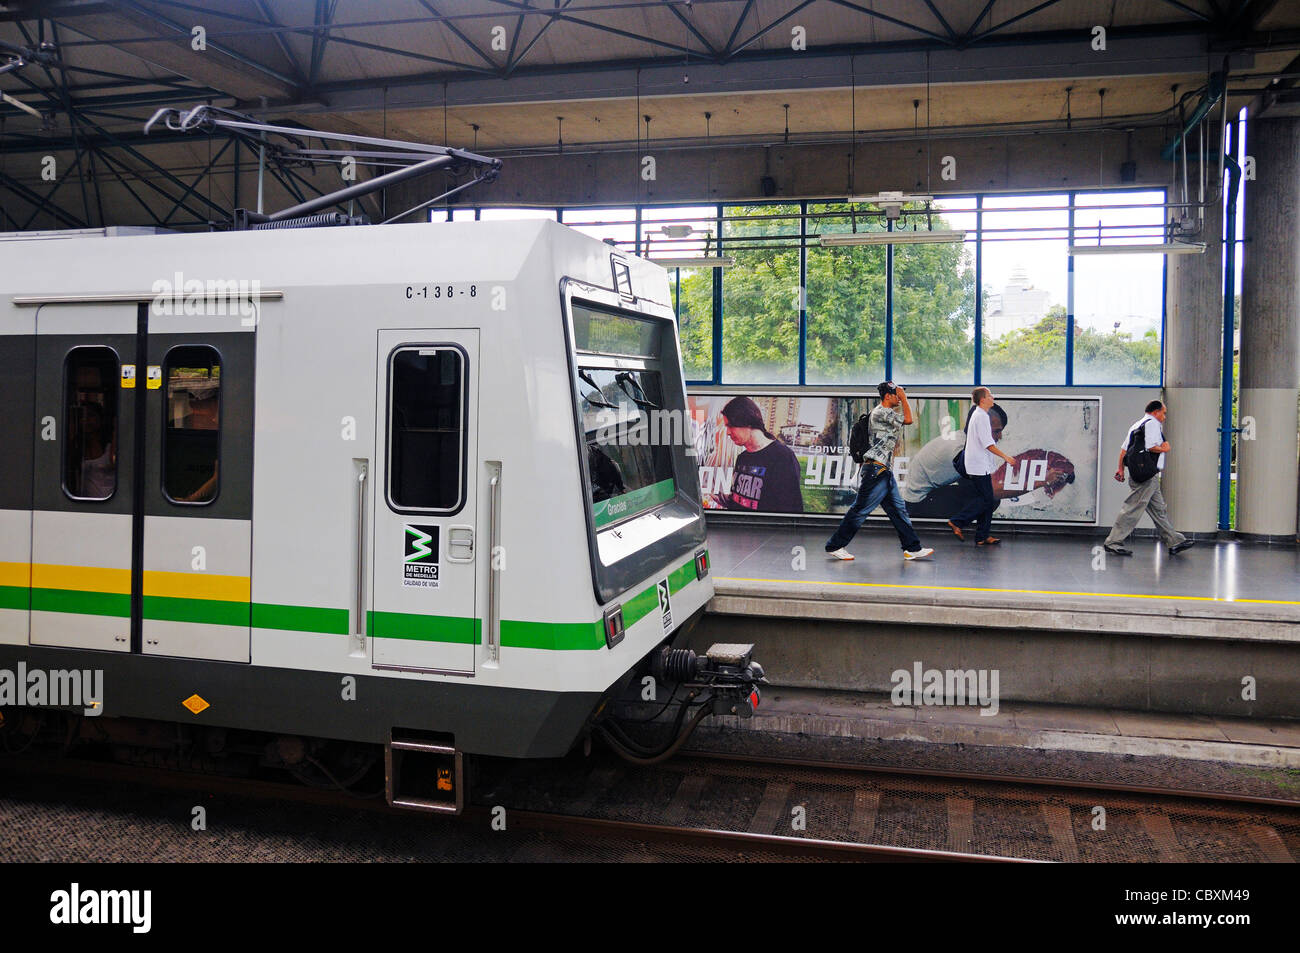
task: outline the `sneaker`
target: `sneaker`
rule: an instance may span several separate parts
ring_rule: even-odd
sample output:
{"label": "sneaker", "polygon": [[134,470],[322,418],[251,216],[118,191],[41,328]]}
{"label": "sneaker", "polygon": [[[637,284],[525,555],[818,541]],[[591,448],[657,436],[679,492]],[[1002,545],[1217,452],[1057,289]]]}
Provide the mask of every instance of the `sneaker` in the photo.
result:
{"label": "sneaker", "polygon": [[1194,540],[1189,538],[1173,547],[1171,547],[1169,551],[1171,555],[1176,555],[1186,550],[1194,545]]}
{"label": "sneaker", "polygon": [[855,557],[844,548],[841,548],[834,551],[829,551],[828,556],[841,560],[853,560]]}
{"label": "sneaker", "polygon": [[946,523],[951,529],[953,533],[960,541],[964,541],[964,533],[961,527],[950,520]]}
{"label": "sneaker", "polygon": [[904,559],[911,560],[923,559],[933,554],[933,548],[925,547],[915,551],[904,551]]}
{"label": "sneaker", "polygon": [[1134,552],[1118,544],[1103,545],[1103,547],[1106,552],[1116,555],[1123,556],[1132,556]]}

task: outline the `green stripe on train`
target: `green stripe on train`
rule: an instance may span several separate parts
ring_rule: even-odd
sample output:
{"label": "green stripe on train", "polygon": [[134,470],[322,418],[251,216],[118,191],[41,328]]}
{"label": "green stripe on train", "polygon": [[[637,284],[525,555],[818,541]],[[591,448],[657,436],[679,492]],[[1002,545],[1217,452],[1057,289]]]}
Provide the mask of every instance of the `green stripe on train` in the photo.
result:
{"label": "green stripe on train", "polygon": [[344,609],[276,604],[252,603],[252,627],[262,628],[314,632],[329,634],[350,634],[349,611]]}
{"label": "green stripe on train", "polygon": [[603,622],[581,623],[563,623],[557,624],[521,621],[502,621],[501,640],[503,647],[513,647],[567,651],[572,650],[591,650],[603,648],[605,644]]}
{"label": "green stripe on train", "polygon": [[679,567],[669,575],[668,580],[671,594],[675,594],[683,589],[690,583],[696,581],[697,575],[694,559]]}
{"label": "green stripe on train", "polygon": [[36,611],[48,611],[79,614],[122,617],[129,618],[131,613],[131,597],[127,594],[105,593],[55,589],[33,588],[31,592],[31,610]]}
{"label": "green stripe on train", "polygon": [[29,610],[30,589],[26,587],[8,586],[0,586],[0,609],[12,609]]}
{"label": "green stripe on train", "polygon": [[143,599],[143,617],[147,620],[228,625],[240,627],[249,627],[251,611],[250,603],[242,602],[145,595]]}
{"label": "green stripe on train", "polygon": [[629,628],[659,607],[657,584],[646,588],[623,604],[622,608],[625,628]]}
{"label": "green stripe on train", "polygon": [[394,639],[462,644],[479,644],[481,621],[476,618],[452,617],[379,611],[370,611],[368,615],[368,630],[371,637]]}

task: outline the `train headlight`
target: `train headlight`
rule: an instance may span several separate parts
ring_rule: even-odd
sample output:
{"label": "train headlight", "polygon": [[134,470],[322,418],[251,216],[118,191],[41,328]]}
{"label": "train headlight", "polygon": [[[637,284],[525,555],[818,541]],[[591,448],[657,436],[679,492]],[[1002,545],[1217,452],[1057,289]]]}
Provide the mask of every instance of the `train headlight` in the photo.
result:
{"label": "train headlight", "polygon": [[708,575],[710,570],[709,557],[707,550],[696,553],[694,558],[697,575],[697,579],[702,579]]}

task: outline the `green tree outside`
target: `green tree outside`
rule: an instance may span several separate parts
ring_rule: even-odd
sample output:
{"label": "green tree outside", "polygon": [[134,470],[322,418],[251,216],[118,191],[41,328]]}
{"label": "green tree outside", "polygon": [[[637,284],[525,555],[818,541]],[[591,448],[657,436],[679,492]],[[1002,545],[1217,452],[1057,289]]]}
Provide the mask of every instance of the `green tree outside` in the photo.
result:
{"label": "green tree outside", "polygon": [[[722,252],[737,263],[722,272],[723,381],[727,383],[794,383],[798,378],[799,255],[799,209],[794,205],[728,208]],[[893,371],[898,380],[924,384],[967,384],[974,378],[975,278],[973,248],[956,244],[895,245]],[[887,252],[885,246],[820,247],[810,236],[807,253],[806,381],[812,383],[872,384],[884,376]],[[1154,330],[1139,337],[1075,326],[1074,347],[1076,382],[1152,384],[1159,382],[1161,341]],[[983,339],[983,379],[1018,379],[1017,369],[1062,363],[1067,319],[1065,307],[1057,305],[1034,326]],[[688,380],[712,378],[714,269],[680,269],[677,289],[679,328]],[[848,204],[809,205],[808,235],[880,229],[879,218],[851,220]],[[934,229],[950,228],[941,216],[934,217]]]}

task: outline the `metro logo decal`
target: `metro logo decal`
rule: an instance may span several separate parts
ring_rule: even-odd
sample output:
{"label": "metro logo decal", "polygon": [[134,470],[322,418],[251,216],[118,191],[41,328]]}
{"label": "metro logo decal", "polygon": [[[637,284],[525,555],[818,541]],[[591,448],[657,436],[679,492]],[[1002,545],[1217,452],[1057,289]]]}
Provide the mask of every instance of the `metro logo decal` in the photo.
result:
{"label": "metro logo decal", "polygon": [[424,588],[439,588],[439,526],[405,524],[405,536],[403,585]]}

